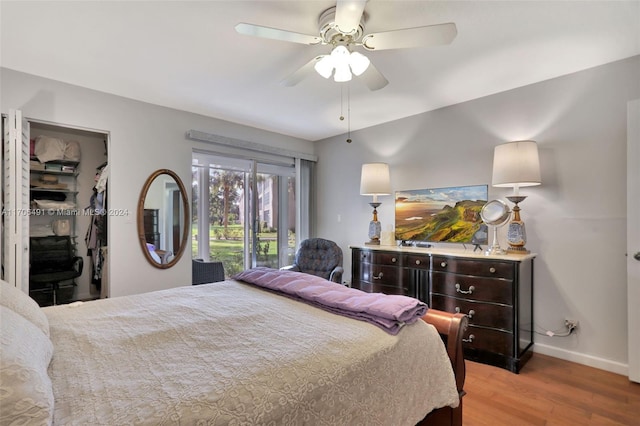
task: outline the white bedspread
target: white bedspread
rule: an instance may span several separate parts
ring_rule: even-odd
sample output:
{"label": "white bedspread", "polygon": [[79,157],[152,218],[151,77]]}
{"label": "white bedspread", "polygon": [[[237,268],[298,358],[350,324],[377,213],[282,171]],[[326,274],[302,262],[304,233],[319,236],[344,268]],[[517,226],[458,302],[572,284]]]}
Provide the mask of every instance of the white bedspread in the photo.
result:
{"label": "white bedspread", "polygon": [[43,309],[49,320],[54,352],[49,370],[55,395],[54,424],[100,425],[230,424],[302,425],[413,425],[432,409],[458,403],[453,373],[443,345],[435,329],[421,321],[404,328],[398,336],[393,336],[370,324],[336,315],[305,304],[231,280],[219,283],[181,288],[86,303],[76,306],[63,305]]}

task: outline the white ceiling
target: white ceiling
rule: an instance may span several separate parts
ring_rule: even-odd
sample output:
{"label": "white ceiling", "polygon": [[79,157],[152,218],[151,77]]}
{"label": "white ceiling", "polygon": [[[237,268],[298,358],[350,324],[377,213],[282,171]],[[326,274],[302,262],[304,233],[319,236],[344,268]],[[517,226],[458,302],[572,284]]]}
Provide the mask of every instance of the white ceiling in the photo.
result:
{"label": "white ceiling", "polygon": [[328,46],[309,46],[239,35],[233,28],[237,23],[244,22],[316,35],[318,14],[335,4],[335,0],[317,1],[100,1],[0,1],[1,44],[0,66],[113,94],[214,117],[313,141],[347,132],[348,120],[338,120],[341,114],[347,115],[347,86],[350,93],[351,131],[526,85],[640,54],[640,1],[419,1],[369,0],[365,33],[451,22],[457,23],[458,37],[448,46],[369,52],[365,53],[390,82],[385,88],[371,93],[359,80],[341,85],[315,74],[293,87],[280,86],[279,81],[318,54],[328,53]]}

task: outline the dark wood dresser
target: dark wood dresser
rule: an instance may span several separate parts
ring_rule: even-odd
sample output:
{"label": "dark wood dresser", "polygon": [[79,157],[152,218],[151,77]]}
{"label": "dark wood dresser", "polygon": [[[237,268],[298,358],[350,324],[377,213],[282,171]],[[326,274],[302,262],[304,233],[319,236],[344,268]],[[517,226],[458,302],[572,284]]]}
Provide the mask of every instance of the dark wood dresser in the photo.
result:
{"label": "dark wood dresser", "polygon": [[159,209],[144,209],[144,228],[145,238],[146,242],[154,245],[156,249],[160,249],[159,217]]}
{"label": "dark wood dresser", "polygon": [[465,358],[471,360],[501,367],[517,373],[531,356],[533,341],[533,263],[536,254],[520,255],[489,256],[468,250],[451,250],[385,246],[352,246],[352,287],[365,291],[405,295],[418,298],[434,308],[450,312],[461,312],[469,317],[469,327],[464,337]]}

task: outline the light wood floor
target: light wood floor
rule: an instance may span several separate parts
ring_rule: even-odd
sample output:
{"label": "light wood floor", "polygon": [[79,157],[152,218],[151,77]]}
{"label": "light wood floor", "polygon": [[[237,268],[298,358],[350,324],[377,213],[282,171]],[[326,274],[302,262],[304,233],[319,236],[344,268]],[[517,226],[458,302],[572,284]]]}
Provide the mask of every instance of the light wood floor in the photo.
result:
{"label": "light wood floor", "polygon": [[468,361],[465,388],[467,394],[463,399],[463,412],[464,426],[497,425],[519,426],[530,425],[631,425],[636,426],[640,425],[640,384],[630,382],[627,377],[536,353],[517,375],[502,369]]}

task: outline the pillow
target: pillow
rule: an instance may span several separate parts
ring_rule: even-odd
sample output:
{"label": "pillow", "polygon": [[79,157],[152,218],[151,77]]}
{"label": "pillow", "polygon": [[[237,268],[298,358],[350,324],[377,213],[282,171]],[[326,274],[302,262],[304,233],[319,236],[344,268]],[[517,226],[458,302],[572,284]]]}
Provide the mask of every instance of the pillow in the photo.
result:
{"label": "pillow", "polygon": [[39,328],[19,314],[4,306],[0,306],[0,424],[6,425],[21,424],[51,424],[53,418],[54,398],[51,380],[46,372],[52,357],[53,349],[52,342]]}
{"label": "pillow", "polygon": [[42,164],[43,163],[54,160],[60,160],[64,159],[64,153],[66,145],[63,139],[39,135],[35,141],[34,154]]}
{"label": "pillow", "polygon": [[0,306],[4,306],[12,310],[21,315],[41,330],[47,337],[50,336],[48,319],[39,306],[33,299],[14,286],[3,280],[0,280]]}

